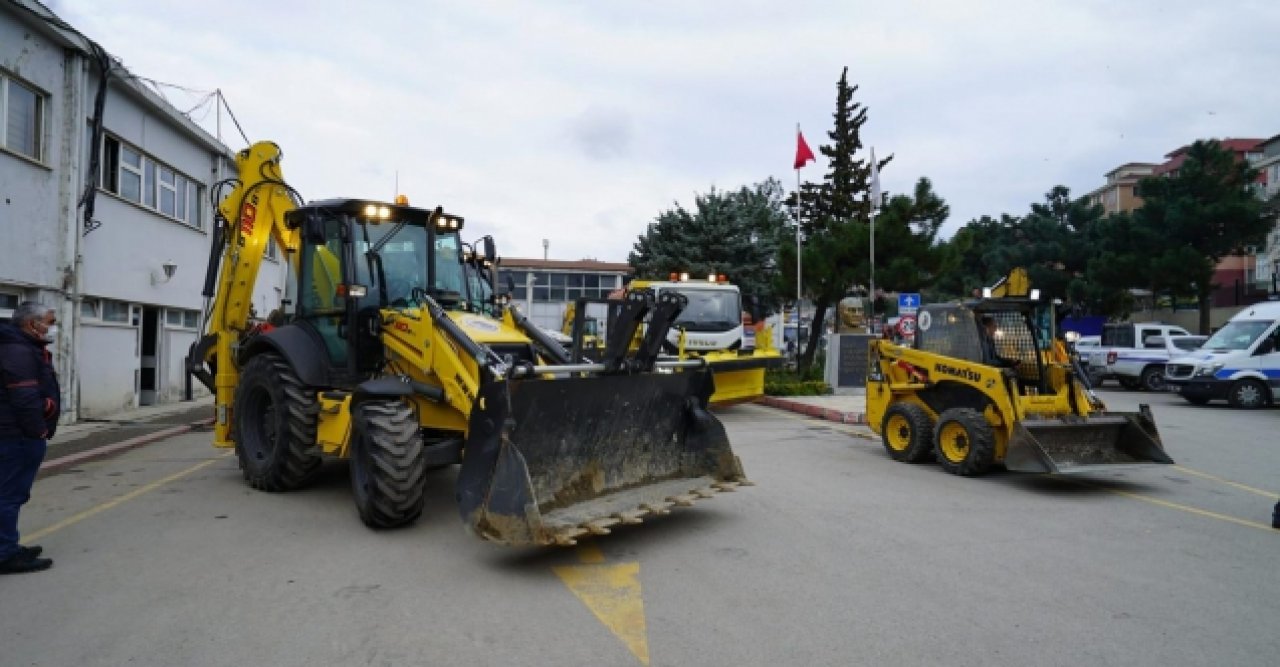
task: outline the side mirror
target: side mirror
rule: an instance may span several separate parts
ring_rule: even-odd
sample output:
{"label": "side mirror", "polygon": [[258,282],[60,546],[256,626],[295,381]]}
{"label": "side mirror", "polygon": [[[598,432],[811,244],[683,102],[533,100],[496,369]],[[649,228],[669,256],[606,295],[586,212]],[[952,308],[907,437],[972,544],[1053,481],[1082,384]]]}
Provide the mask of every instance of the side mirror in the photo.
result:
{"label": "side mirror", "polygon": [[496,264],[497,255],[495,242],[492,236],[486,236],[482,239],[483,243],[483,252],[485,259]]}
{"label": "side mirror", "polygon": [[303,222],[303,237],[308,243],[317,244],[323,244],[326,242],[323,219],[318,215],[313,213],[306,216]]}

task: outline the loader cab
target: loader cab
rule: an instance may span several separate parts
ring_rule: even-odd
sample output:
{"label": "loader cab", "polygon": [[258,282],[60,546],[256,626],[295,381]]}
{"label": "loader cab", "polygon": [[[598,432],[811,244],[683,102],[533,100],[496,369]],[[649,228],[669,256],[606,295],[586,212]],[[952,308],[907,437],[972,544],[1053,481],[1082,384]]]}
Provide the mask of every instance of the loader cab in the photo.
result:
{"label": "loader cab", "polygon": [[[1052,346],[1053,319],[1051,306],[1023,298],[1000,298],[970,301],[963,303],[926,305],[917,317],[916,333],[913,348],[979,364],[1001,366],[1010,370],[1022,386],[1040,386],[1045,372],[1042,354]],[[992,335],[993,347],[988,347],[984,342],[984,319],[994,323]]]}
{"label": "loader cab", "polygon": [[422,295],[430,296],[447,309],[460,306],[466,283],[459,236],[462,219],[435,211],[364,200],[328,200],[290,211],[285,222],[303,230],[297,276],[299,300],[294,322],[322,344],[321,359],[333,386],[349,386],[376,370],[383,363],[380,336],[381,310],[417,307]]}

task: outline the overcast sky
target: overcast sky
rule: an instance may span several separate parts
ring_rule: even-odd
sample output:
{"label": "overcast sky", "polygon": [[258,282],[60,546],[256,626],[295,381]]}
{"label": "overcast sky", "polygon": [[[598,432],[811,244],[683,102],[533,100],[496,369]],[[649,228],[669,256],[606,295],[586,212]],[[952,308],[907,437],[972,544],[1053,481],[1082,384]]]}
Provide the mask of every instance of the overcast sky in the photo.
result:
{"label": "overcast sky", "polygon": [[[625,261],[636,239],[657,214],[715,188],[732,189],[774,176],[793,189],[796,123],[815,151],[829,140],[838,78],[844,66],[869,114],[863,142],[895,160],[881,174],[885,191],[907,191],[924,175],[952,208],[944,236],[979,215],[1021,214],[1056,183],[1081,196],[1102,184],[1104,173],[1127,161],[1160,162],[1164,154],[1197,138],[1272,137],[1280,132],[1280,2],[1127,1],[829,2],[732,0],[399,2],[371,0],[173,2],[158,0],[54,0],[50,8],[141,76],[199,91],[220,90],[251,141],[275,140],[285,152],[284,175],[308,200],[344,196],[391,199],[398,187],[417,206],[444,208],[467,218],[466,241],[492,233],[504,257],[541,257],[546,238],[551,258]],[[184,111],[199,102],[202,94],[168,90],[167,96]],[[246,145],[224,114],[221,139],[234,150]],[[827,166],[821,156],[801,173],[805,180],[821,180]],[[192,116],[213,133],[217,116],[209,105]]]}

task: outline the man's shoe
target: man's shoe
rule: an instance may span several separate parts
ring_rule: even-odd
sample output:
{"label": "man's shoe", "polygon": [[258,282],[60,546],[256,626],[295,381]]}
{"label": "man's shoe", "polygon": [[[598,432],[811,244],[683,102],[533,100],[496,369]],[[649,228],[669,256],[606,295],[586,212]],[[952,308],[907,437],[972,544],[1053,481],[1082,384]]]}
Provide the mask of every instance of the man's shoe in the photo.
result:
{"label": "man's shoe", "polygon": [[21,546],[20,544],[18,553],[29,559],[32,559],[39,556],[44,551],[41,545]]}
{"label": "man's shoe", "polygon": [[53,563],[52,559],[44,558],[26,558],[24,553],[20,552],[3,561],[0,561],[0,575],[33,572],[49,569]]}

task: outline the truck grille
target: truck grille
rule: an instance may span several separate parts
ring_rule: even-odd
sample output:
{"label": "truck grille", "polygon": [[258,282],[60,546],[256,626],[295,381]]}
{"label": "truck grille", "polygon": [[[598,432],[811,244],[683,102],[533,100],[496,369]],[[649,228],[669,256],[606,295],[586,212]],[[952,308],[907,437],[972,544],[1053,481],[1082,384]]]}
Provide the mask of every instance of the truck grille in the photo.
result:
{"label": "truck grille", "polygon": [[1166,377],[1173,378],[1191,377],[1195,366],[1182,364],[1169,364],[1166,368]]}

